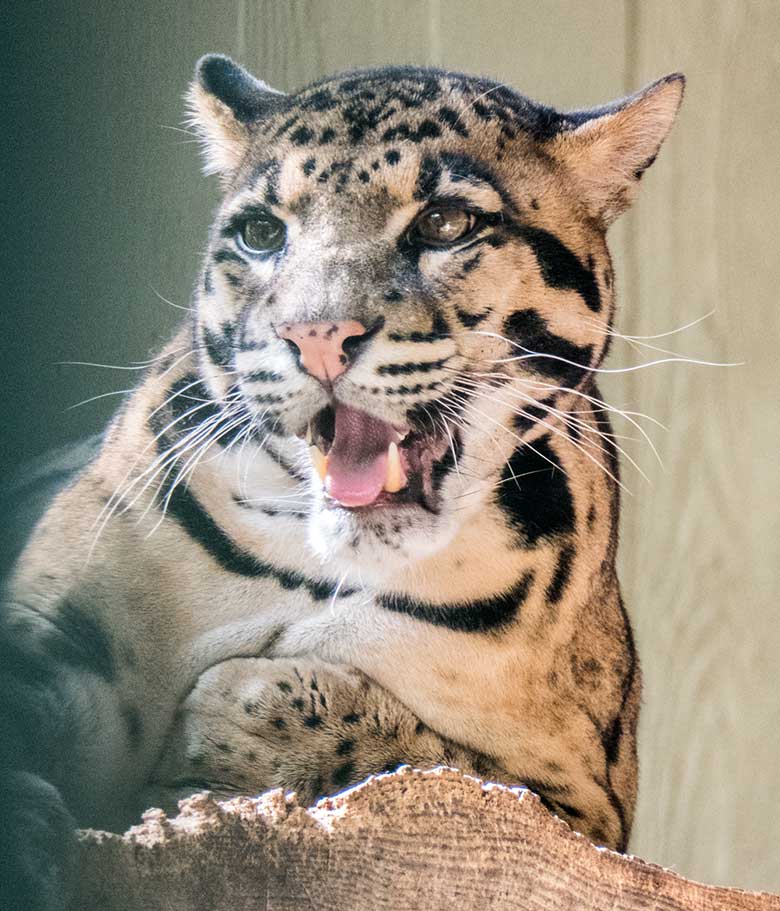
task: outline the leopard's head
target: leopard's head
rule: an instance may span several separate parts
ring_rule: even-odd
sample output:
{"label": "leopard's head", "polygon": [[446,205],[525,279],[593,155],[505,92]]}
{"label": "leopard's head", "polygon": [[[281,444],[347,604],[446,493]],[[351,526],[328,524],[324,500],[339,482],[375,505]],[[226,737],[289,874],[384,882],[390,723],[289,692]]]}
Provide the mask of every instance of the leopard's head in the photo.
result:
{"label": "leopard's head", "polygon": [[203,142],[208,172],[219,173],[225,193],[215,219],[198,295],[196,334],[202,354],[201,370],[213,395],[251,415],[257,437],[294,462],[305,475],[309,539],[316,551],[335,564],[393,571],[445,547],[476,512],[494,505],[510,455],[550,418],[569,394],[588,385],[605,352],[613,311],[613,279],[605,233],[613,219],[627,208],[672,124],[683,93],[683,77],[670,75],[632,96],[595,110],[559,113],[492,81],[438,70],[395,66],[326,78],[290,95],[276,92],[225,57],[209,56],[200,61],[191,91],[192,122]]}

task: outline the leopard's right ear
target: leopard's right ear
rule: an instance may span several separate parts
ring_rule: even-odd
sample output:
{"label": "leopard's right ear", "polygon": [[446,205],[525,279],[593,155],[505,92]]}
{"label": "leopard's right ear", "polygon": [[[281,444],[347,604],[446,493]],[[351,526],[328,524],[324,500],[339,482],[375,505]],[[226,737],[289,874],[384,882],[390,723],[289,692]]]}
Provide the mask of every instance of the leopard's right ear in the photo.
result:
{"label": "leopard's right ear", "polygon": [[577,111],[562,115],[565,126],[548,145],[549,151],[567,166],[579,183],[582,200],[597,220],[606,226],[630,206],[637,194],[641,177],[655,160],[661,146],[671,129],[682,100],[685,86],[685,77],[679,73],[672,73],[630,96],[593,110]]}
{"label": "leopard's right ear", "polygon": [[284,107],[286,96],[259,80],[226,56],[213,54],[201,57],[196,66],[195,78],[187,92],[188,126],[194,129],[201,141],[204,158],[204,173],[219,174],[225,179],[229,178],[241,162],[250,141],[252,126],[265,115]]}

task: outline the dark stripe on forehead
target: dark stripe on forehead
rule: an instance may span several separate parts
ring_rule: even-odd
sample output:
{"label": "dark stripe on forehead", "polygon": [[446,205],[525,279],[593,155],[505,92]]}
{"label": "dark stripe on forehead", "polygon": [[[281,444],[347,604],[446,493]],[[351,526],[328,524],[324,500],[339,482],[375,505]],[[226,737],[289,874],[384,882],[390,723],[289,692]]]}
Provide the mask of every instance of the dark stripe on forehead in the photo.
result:
{"label": "dark stripe on forehead", "polygon": [[508,209],[514,213],[515,207],[510,197],[497,177],[485,163],[471,157],[458,153],[444,152],[434,156],[427,156],[421,161],[414,198],[422,200],[434,197],[439,189],[439,183],[445,172],[452,182],[464,184],[464,194],[469,186],[478,189],[480,185],[485,186],[496,193]]}
{"label": "dark stripe on forehead", "polygon": [[516,229],[518,236],[530,246],[536,256],[543,279],[551,287],[561,290],[572,290],[580,294],[590,310],[598,313],[601,308],[599,287],[593,271],[585,267],[573,252],[554,235],[542,229],[520,224]]}
{"label": "dark stripe on forehead", "polygon": [[512,349],[512,356],[524,359],[516,362],[545,376],[573,386],[580,382],[590,365],[593,352],[592,346],[579,346],[551,332],[545,319],[535,309],[525,309],[513,313],[505,320],[503,328],[506,337],[521,347]]}
{"label": "dark stripe on forehead", "polygon": [[297,127],[297,129],[290,134],[289,138],[294,144],[303,146],[309,144],[315,139],[315,134],[312,130],[305,126],[302,125]]}
{"label": "dark stripe on forehead", "polygon": [[421,142],[426,139],[437,138],[441,135],[441,127],[432,120],[426,119],[421,122],[415,129],[408,124],[403,123],[394,127],[387,129],[382,136],[382,142],[393,142],[397,140],[402,140],[409,141],[416,144]]}
{"label": "dark stripe on forehead", "polygon": [[442,171],[439,161],[435,157],[427,156],[422,161],[419,169],[416,188],[414,194],[415,199],[420,200],[426,199],[434,195],[436,191]]}
{"label": "dark stripe on forehead", "polygon": [[255,186],[257,182],[263,179],[265,180],[265,186],[264,199],[267,205],[278,205],[280,201],[279,196],[279,178],[281,167],[278,159],[272,158],[260,163],[254,170],[252,176],[252,181]]}
{"label": "dark stripe on forehead", "polygon": [[299,104],[302,110],[309,110],[319,112],[328,111],[338,106],[339,102],[329,89],[320,89],[302,100]]}
{"label": "dark stripe on forehead", "polygon": [[447,127],[465,138],[469,136],[469,132],[463,123],[460,122],[460,116],[458,112],[447,106],[442,106],[439,110],[437,115],[440,122],[447,125]]}
{"label": "dark stripe on forehead", "polygon": [[509,591],[491,598],[445,604],[435,604],[425,601],[420,601],[401,595],[381,595],[378,600],[381,606],[389,610],[406,614],[416,620],[447,628],[456,632],[484,633],[496,631],[506,626],[515,619],[530,591],[534,576],[533,572],[527,572]]}
{"label": "dark stripe on forehead", "polygon": [[439,157],[442,168],[447,170],[450,178],[454,183],[463,182],[473,185],[485,184],[499,195],[505,205],[514,210],[514,204],[497,177],[492,171],[487,164],[471,157],[458,153],[444,152]]}
{"label": "dark stripe on forehead", "polygon": [[517,538],[518,544],[534,546],[541,540],[572,532],[575,527],[574,503],[565,473],[556,454],[545,437],[531,444],[522,443],[513,453],[504,469],[498,489],[497,500]]}

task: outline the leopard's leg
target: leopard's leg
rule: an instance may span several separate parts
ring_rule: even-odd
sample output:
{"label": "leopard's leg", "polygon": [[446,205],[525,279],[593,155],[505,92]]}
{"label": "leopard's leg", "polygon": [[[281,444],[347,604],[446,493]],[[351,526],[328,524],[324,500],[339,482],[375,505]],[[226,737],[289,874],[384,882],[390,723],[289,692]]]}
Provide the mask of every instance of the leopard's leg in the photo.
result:
{"label": "leopard's leg", "polygon": [[447,740],[429,728],[391,694],[356,669],[308,658],[300,659],[232,659],[207,670],[184,703],[145,799],[170,811],[178,798],[204,788],[219,796],[260,793],[278,787],[295,792],[304,805],[365,779],[371,774],[393,770],[404,763],[425,769],[444,764],[483,778],[505,780],[507,775],[487,757]]}

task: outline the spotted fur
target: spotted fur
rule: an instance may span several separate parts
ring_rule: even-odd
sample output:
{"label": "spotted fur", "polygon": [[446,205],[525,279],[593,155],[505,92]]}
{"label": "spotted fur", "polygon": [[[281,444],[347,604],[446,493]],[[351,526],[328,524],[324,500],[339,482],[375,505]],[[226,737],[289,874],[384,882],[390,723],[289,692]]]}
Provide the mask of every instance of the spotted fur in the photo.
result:
{"label": "spotted fur", "polygon": [[[593,376],[605,353],[615,300],[605,229],[630,202],[674,119],[684,83],[676,74],[599,110],[561,114],[488,80],[430,69],[400,68],[354,72],[319,81],[291,95],[278,94],[223,57],[203,59],[190,95],[193,128],[204,144],[208,172],[219,173],[224,189],[195,296],[194,315],[174,338],[110,427],[98,456],[56,500],[37,527],[9,583],[3,620],[15,706],[4,711],[12,764],[56,785],[65,806],[82,825],[124,827],[149,800],[165,802],[202,785],[227,794],[283,785],[311,799],[399,763],[453,764],[475,773],[533,787],[551,809],[598,843],[625,849],[635,803],[639,667],[615,572],[618,506],[617,448]],[[303,370],[295,351],[273,328],[281,323],[357,320],[369,330],[344,349],[351,368],[337,380],[332,393],[352,407],[443,440],[417,505],[372,510],[339,508],[328,503],[301,438],[309,421],[326,413],[332,394]],[[425,207],[443,201],[469,207],[481,227],[464,242],[442,250],[411,242],[410,226]],[[278,252],[251,254],[238,240],[242,225],[268,212],[285,222],[288,239]]]}

